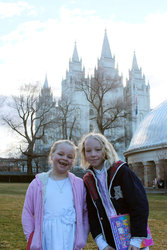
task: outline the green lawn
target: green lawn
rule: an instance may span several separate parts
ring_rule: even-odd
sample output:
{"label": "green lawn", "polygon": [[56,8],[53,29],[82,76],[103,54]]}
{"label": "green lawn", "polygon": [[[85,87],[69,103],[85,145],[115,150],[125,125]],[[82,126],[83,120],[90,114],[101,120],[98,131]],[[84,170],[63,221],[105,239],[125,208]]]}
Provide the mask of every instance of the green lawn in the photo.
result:
{"label": "green lawn", "polygon": [[[28,184],[10,183],[0,183],[0,249],[5,249],[22,250],[26,248],[26,243],[22,228],[21,221],[21,217],[22,209],[24,201],[25,194]],[[167,195],[157,194],[149,194],[148,196],[150,207],[149,225],[150,227],[154,242],[154,245],[149,250],[163,250],[167,249],[167,236],[166,238],[167,232]],[[96,245],[95,245],[90,235],[87,244],[85,248],[86,250],[97,249]]]}

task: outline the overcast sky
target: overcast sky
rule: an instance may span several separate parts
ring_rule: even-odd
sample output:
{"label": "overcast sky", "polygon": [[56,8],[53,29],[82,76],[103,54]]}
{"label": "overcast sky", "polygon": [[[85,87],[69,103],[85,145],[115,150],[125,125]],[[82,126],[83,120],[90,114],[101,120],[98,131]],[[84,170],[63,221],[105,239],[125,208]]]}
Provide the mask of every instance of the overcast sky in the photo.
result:
{"label": "overcast sky", "polygon": [[167,0],[64,0],[28,0],[23,1],[5,0],[0,2],[0,94],[8,95],[16,93],[20,85],[31,82],[31,83],[40,82],[42,85],[47,73],[49,85],[53,88],[54,95],[58,96],[60,93],[60,87],[61,81],[68,69],[69,60],[72,56],[75,40],[77,44],[78,53],[85,67],[86,73],[91,73],[97,64],[97,60],[100,56],[104,34],[106,28],[112,54],[116,59],[120,73],[123,73],[124,84],[128,76],[128,72],[132,64],[133,53],[136,52],[137,61],[146,77],[146,82],[150,82],[151,108],[155,107],[167,98],[167,76],[166,72],[167,46]]}

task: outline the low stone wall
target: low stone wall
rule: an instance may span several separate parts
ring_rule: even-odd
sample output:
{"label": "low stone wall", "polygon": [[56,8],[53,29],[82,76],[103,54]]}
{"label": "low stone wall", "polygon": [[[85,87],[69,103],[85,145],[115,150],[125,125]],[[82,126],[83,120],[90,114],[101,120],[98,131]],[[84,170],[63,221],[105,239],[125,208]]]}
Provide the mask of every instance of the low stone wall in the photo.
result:
{"label": "low stone wall", "polygon": [[157,194],[155,193],[160,194],[166,194],[167,196],[167,189],[163,188],[165,189],[150,188],[145,188],[147,194],[148,193],[152,193]]}

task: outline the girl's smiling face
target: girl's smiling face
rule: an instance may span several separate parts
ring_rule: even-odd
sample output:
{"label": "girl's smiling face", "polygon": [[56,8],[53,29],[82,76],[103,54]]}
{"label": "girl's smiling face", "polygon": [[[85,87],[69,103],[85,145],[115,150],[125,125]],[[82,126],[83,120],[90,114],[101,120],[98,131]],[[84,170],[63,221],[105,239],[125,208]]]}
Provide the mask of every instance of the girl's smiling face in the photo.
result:
{"label": "girl's smiling face", "polygon": [[104,158],[102,148],[102,146],[98,140],[92,137],[90,137],[86,139],[85,142],[84,147],[85,145],[85,157],[88,163],[92,166],[97,169],[102,169],[104,162]]}
{"label": "girl's smiling face", "polygon": [[64,142],[63,142],[58,145],[55,151],[52,155],[51,158],[53,163],[53,167],[54,173],[58,176],[63,176],[67,174],[68,170],[72,167],[75,157],[75,155],[74,148],[70,145]]}

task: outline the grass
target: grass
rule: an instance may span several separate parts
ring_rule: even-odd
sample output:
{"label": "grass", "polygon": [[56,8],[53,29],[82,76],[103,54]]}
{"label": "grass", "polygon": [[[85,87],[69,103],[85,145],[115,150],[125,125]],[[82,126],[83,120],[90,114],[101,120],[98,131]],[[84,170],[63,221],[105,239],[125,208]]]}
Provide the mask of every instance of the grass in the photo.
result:
{"label": "grass", "polygon": [[[25,250],[26,248],[26,241],[23,232],[21,222],[21,216],[24,200],[25,194],[28,184],[10,183],[0,183],[0,249]],[[161,194],[149,194],[148,196],[150,207],[149,225],[152,235],[154,241],[154,245],[149,250],[163,250],[167,249],[167,237],[166,239],[167,231],[167,195]],[[90,250],[97,249],[97,248],[90,234],[85,250]]]}
{"label": "grass", "polygon": [[5,183],[0,183],[0,249],[12,249],[19,250],[26,249],[26,245],[25,236],[24,238],[21,222],[21,216],[24,200],[25,194],[28,184]]}

